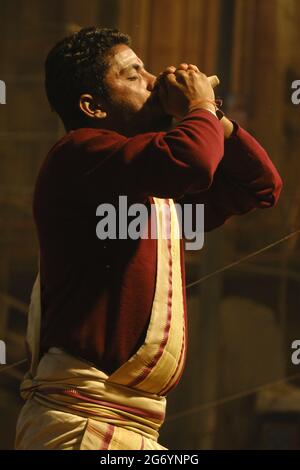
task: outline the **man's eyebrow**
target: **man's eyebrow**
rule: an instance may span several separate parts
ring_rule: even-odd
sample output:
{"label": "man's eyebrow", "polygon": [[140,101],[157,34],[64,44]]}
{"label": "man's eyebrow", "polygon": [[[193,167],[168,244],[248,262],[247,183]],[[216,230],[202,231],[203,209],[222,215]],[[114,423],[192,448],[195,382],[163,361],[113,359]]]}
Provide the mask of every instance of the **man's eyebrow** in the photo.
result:
{"label": "man's eyebrow", "polygon": [[124,72],[128,70],[129,69],[134,68],[135,70],[139,70],[146,67],[145,66],[143,63],[134,62],[130,64],[121,69],[121,72]]}

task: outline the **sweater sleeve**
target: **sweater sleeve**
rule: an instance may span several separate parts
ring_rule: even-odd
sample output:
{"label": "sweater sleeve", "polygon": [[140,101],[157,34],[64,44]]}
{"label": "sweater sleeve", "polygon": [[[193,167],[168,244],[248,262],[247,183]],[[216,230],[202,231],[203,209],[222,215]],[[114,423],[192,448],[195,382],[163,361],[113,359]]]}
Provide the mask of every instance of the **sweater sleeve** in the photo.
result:
{"label": "sweater sleeve", "polygon": [[109,194],[113,196],[121,194],[128,195],[137,200],[152,196],[164,198],[176,198],[182,196],[197,182],[197,187],[205,190],[211,185],[216,170],[224,154],[224,135],[222,126],[216,117],[206,110],[196,110],[188,115],[171,130],[166,132],[140,134],[131,138],[127,138],[115,132],[96,129],[81,129],[74,131],[69,144],[70,163],[79,183],[93,199],[102,199]]}
{"label": "sweater sleeve", "polygon": [[212,185],[208,189],[203,191],[195,184],[184,197],[179,200],[180,204],[188,203],[193,204],[204,204],[205,231],[209,231],[221,225],[231,216],[244,214],[256,208],[271,208],[277,203],[282,187],[282,181],[279,174],[267,153],[254,137],[234,122],[235,129],[233,135],[225,141],[224,156],[215,173]]}

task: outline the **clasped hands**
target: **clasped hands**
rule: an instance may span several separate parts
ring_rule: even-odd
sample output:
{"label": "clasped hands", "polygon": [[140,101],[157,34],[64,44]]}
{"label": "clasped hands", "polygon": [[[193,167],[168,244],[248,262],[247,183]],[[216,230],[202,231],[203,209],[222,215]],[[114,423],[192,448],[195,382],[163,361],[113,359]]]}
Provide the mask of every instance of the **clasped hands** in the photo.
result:
{"label": "clasped hands", "polygon": [[[193,64],[188,64],[183,61],[177,68],[172,65],[167,67],[163,72],[158,75],[155,86],[160,84],[164,82],[164,78],[169,75],[168,78],[171,84],[175,82],[180,83],[186,83],[186,74],[191,75],[195,74],[203,75],[197,66]],[[234,128],[233,124],[225,115],[220,121],[224,130],[224,135],[225,139],[229,138],[232,134]],[[211,103],[213,103],[215,99],[213,90],[206,102],[205,108],[213,111],[215,110],[215,105]],[[217,85],[219,82],[216,76],[208,77],[212,88]]]}

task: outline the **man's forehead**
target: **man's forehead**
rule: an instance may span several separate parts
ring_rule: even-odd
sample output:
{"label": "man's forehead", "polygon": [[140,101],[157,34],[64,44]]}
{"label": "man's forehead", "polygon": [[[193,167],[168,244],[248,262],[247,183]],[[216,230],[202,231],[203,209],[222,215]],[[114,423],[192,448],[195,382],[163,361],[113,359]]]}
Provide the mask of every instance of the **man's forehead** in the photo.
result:
{"label": "man's forehead", "polygon": [[116,51],[113,57],[113,61],[116,66],[121,70],[127,67],[132,64],[138,64],[142,66],[143,62],[137,56],[134,51],[127,46],[122,46],[124,47],[119,47]]}

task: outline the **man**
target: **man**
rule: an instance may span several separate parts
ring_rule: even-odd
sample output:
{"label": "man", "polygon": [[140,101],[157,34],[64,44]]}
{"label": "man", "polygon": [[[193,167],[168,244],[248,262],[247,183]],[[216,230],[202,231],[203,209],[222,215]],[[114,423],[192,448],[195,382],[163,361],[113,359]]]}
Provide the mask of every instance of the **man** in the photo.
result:
{"label": "man", "polygon": [[[50,151],[39,173],[34,194],[34,213],[40,244],[40,274],[33,290],[29,317],[28,340],[32,363],[21,387],[23,397],[27,399],[17,425],[16,449],[165,449],[157,442],[159,429],[164,419],[167,393],[176,386],[182,374],[186,356],[187,332],[184,274],[183,240],[175,236],[178,224],[174,201],[180,203],[205,203],[205,230],[211,230],[235,214],[243,214],[255,208],[272,208],[279,198],[282,182],[267,154],[257,141],[237,124],[218,114],[211,82],[194,64],[171,65],[157,78],[148,72],[130,47],[128,36],[111,29],[86,28],[61,41],[49,54],[46,63],[46,90],[51,106],[63,120],[67,133]],[[155,214],[149,217],[149,225],[156,227],[156,238],[124,239],[99,239],[96,235],[97,207],[104,202],[116,206],[120,195],[126,195],[129,202],[155,206]],[[161,236],[164,223],[169,236]]]}

